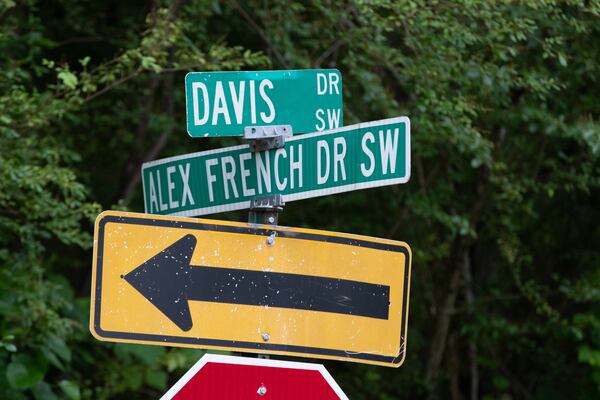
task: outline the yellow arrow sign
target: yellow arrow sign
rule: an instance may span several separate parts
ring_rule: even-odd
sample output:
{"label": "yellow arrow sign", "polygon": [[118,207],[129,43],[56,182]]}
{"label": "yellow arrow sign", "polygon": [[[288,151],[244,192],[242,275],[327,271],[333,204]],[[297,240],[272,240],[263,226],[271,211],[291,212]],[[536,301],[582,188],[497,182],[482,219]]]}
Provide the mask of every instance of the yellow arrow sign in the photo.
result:
{"label": "yellow arrow sign", "polygon": [[109,211],[101,214],[96,220],[90,330],[95,337],[102,340],[318,357],[393,366],[400,366],[405,354],[411,255],[409,246],[402,242],[331,232],[303,229]]}

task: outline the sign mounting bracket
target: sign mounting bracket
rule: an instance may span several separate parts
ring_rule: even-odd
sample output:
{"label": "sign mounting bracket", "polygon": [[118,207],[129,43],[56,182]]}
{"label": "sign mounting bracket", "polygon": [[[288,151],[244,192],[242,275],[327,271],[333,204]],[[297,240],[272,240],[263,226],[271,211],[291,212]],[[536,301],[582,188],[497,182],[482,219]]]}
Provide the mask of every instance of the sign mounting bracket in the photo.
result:
{"label": "sign mounting bracket", "polygon": [[285,203],[281,194],[274,194],[274,195],[252,198],[250,204],[249,219],[249,223],[262,224],[277,225],[278,221],[278,214],[283,211]]}
{"label": "sign mounting bracket", "polygon": [[249,140],[250,151],[253,152],[265,151],[265,150],[281,148],[285,146],[285,141],[286,137],[291,137],[293,133],[291,125],[275,125],[271,126],[250,126],[244,128],[244,139]]}

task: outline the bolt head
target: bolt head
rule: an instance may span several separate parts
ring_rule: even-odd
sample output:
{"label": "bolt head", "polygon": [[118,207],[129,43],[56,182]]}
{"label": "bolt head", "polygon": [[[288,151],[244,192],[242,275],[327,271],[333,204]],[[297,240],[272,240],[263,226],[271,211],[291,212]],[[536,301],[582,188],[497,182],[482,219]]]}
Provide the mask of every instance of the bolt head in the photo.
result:
{"label": "bolt head", "polygon": [[275,222],[275,218],[273,216],[269,216],[271,217],[268,217],[268,221],[271,225],[272,224]]}
{"label": "bolt head", "polygon": [[263,385],[262,385],[258,388],[257,393],[262,396],[266,394],[267,392],[267,388]]}
{"label": "bolt head", "polygon": [[270,339],[270,335],[269,334],[265,332],[265,333],[262,334],[262,338],[264,341],[268,341]]}
{"label": "bolt head", "polygon": [[269,236],[267,239],[267,244],[270,246],[274,244],[275,240],[272,236]]}

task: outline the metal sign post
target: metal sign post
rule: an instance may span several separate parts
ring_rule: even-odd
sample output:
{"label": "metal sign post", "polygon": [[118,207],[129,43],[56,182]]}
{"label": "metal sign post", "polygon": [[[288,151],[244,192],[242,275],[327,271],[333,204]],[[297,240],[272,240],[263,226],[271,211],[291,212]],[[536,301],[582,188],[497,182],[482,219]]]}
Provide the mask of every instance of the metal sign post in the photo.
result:
{"label": "metal sign post", "polygon": [[[249,148],[251,152],[263,151],[275,148],[283,148],[285,145],[285,138],[292,135],[292,127],[288,125],[272,127],[246,127],[244,131],[244,136],[249,142]],[[248,222],[252,224],[272,225],[276,226],[278,222],[278,214],[283,211],[284,202],[283,197],[279,194],[255,198],[251,200]],[[272,236],[267,237],[267,243],[273,245],[275,238],[275,231]],[[258,353],[256,358],[263,359],[269,359],[270,355]],[[263,333],[263,340],[267,341],[269,337],[267,333]]]}

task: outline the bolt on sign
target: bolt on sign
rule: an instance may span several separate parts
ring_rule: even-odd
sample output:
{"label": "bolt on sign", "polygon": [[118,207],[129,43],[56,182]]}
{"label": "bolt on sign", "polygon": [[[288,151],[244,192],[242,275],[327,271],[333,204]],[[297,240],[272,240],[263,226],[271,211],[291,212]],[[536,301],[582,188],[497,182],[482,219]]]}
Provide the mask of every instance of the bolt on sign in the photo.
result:
{"label": "bolt on sign", "polygon": [[261,399],[278,400],[304,400],[308,399],[329,400],[349,400],[323,365],[296,362],[239,357],[209,354],[205,354],[160,400],[185,400],[194,399],[217,400]]}
{"label": "bolt on sign", "polygon": [[335,69],[311,70],[248,71],[234,72],[198,72],[188,73],[185,79],[186,97],[187,131],[193,137],[226,136],[241,136],[246,126],[292,125],[293,133],[304,133],[336,128],[343,126],[342,94],[342,80],[341,73]]}
{"label": "bolt on sign", "polygon": [[296,228],[107,211],[98,216],[95,230],[90,331],[100,340],[315,357],[398,367],[405,358],[411,253],[407,243],[356,235]]}
{"label": "bolt on sign", "polygon": [[142,165],[142,174],[145,209],[147,213],[167,215],[192,216],[249,208],[251,199],[258,196],[281,194],[286,202],[337,193],[407,182],[410,176],[410,121],[405,116],[354,125],[332,130],[296,136],[287,139],[284,148],[251,153],[248,145],[243,145],[195,153],[148,162]]}

